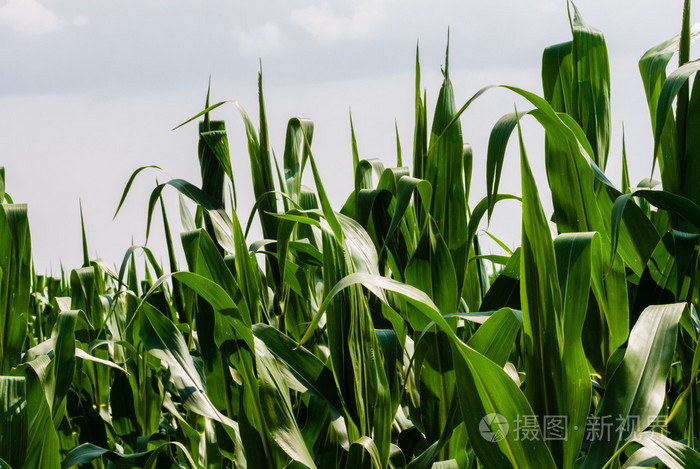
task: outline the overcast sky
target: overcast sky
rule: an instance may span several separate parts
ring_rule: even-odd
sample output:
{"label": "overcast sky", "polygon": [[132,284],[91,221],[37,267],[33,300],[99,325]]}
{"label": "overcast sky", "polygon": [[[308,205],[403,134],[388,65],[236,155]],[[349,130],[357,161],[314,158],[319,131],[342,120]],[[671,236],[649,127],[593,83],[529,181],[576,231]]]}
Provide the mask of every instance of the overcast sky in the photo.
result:
{"label": "overcast sky", "polygon": [[[256,75],[262,60],[271,143],[279,156],[283,150],[286,123],[290,117],[307,117],[315,120],[314,153],[334,205],[338,210],[352,189],[350,139],[348,112],[351,108],[361,157],[380,157],[388,167],[395,164],[394,121],[398,125],[406,161],[412,148],[414,66],[416,42],[420,43],[423,85],[427,89],[429,113],[433,112],[440,83],[448,26],[450,31],[450,69],[458,106],[487,83],[516,85],[541,94],[540,61],[544,47],[571,39],[565,0],[302,1],[163,0],[0,0],[0,166],[6,167],[7,189],[15,201],[29,204],[34,259],[39,272],[81,265],[79,200],[83,206],[91,256],[118,265],[130,244],[144,244],[148,196],[157,179],[182,178],[199,185],[196,123],[173,131],[169,130],[203,109],[208,78],[212,77],[212,101],[238,99],[253,118],[257,119]],[[580,0],[576,3],[586,21],[604,32],[609,49],[612,78],[613,137],[608,174],[619,182],[621,127],[624,120],[633,183],[649,174],[652,148],[649,119],[636,61],[647,49],[679,32],[683,0]],[[466,141],[473,143],[475,156],[471,205],[485,195],[485,154],[489,131],[500,115],[528,107],[505,90],[492,90],[477,101],[461,120]],[[253,202],[243,125],[234,107],[223,106],[212,115],[227,122],[241,217],[246,219]],[[494,220],[490,229],[513,246],[520,243],[517,205]],[[525,123],[527,149],[540,181],[544,183],[541,129],[533,122]],[[143,172],[119,216],[111,221],[125,183],[137,166],[159,164],[166,172]],[[520,194],[517,158],[511,155],[501,190]],[[159,258],[166,259],[160,226],[155,224],[149,245]],[[172,225],[179,230],[176,191],[165,191]]]}

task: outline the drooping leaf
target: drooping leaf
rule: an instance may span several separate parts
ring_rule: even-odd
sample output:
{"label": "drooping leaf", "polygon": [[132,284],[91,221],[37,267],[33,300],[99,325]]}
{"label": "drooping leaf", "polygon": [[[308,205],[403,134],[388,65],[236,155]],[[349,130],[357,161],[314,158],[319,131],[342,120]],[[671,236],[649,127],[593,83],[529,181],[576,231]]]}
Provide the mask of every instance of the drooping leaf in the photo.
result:
{"label": "drooping leaf", "polygon": [[237,437],[238,431],[238,424],[220,413],[212,404],[206,394],[205,389],[182,335],[173,324],[158,311],[147,303],[142,303],[140,313],[141,322],[140,335],[147,350],[168,364],[173,382],[181,397],[185,406],[197,413],[220,422]]}
{"label": "drooping leaf", "polygon": [[[534,414],[525,397],[507,373],[490,360],[472,349],[460,340],[430,298],[420,290],[388,278],[369,274],[355,273],[347,276],[337,283],[327,296],[302,341],[308,340],[318,321],[330,302],[337,293],[352,285],[361,284],[377,296],[381,301],[386,301],[386,292],[391,292],[408,301],[430,320],[434,322],[450,339],[459,361],[455,366],[459,396],[464,420],[476,453],[484,463],[494,467],[532,467],[555,468],[554,461],[542,438],[541,433],[537,433],[537,437],[526,441],[522,439],[514,432],[504,431],[517,423],[517,419]],[[496,413],[504,418],[486,420],[494,434],[504,435],[502,439],[487,440],[482,437],[479,429],[482,419]]]}
{"label": "drooping leaf", "polygon": [[630,437],[648,427],[659,414],[665,397],[665,384],[675,349],[678,322],[686,306],[682,303],[668,305],[650,306],[644,310],[630,333],[629,343],[622,360],[611,377],[596,414],[598,418],[620,422],[600,437],[592,441],[588,455],[582,468],[602,467]]}
{"label": "drooping leaf", "polygon": [[330,370],[316,356],[276,329],[264,324],[254,324],[253,329],[254,334],[265,343],[268,349],[289,368],[290,372],[307,388],[308,392],[324,399],[338,415],[343,415],[342,404]]}
{"label": "drooping leaf", "polygon": [[468,345],[500,366],[504,366],[509,356],[514,345],[518,333],[522,327],[522,318],[518,319],[514,311],[508,308],[503,308],[493,313],[476,331],[476,333],[468,340]]}
{"label": "drooping leaf", "polygon": [[261,340],[256,339],[256,367],[260,384],[259,390],[261,406],[266,423],[270,438],[294,461],[304,464],[309,469],[317,467],[302,437],[296,421],[289,395],[289,390],[285,379],[278,367],[277,363]]}

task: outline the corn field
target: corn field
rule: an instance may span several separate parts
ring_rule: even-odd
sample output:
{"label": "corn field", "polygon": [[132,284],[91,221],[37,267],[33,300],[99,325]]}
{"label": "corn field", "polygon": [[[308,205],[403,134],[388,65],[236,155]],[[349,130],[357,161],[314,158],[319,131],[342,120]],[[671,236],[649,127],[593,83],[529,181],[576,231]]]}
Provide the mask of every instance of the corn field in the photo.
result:
{"label": "corn field", "polygon": [[[414,133],[411,156],[406,156],[397,134],[396,167],[360,157],[352,130],[354,189],[341,208],[331,206],[315,162],[312,120],[290,118],[281,160],[270,146],[261,74],[258,79],[260,122],[253,122],[238,102],[209,103],[183,126],[197,125],[201,185],[178,178],[155,184],[148,201],[148,236],[165,236],[167,265],[146,246],[129,246],[118,269],[89,257],[83,226],[83,265],[53,278],[33,269],[28,209],[5,192],[5,171],[0,173],[0,468],[140,467],[151,468],[579,468],[700,467],[700,343],[700,145],[700,80],[694,78],[700,63],[690,59],[690,45],[700,34],[689,22],[690,0],[685,1],[680,35],[649,49],[639,61],[655,144],[649,171],[661,177],[630,184],[625,153],[611,155],[610,73],[605,38],[569,3],[572,40],[545,48],[542,60],[543,96],[504,85],[530,108],[506,110],[490,134],[487,154],[475,155],[462,136],[460,118],[490,87],[479,90],[460,108],[455,102],[446,54],[443,85],[430,113],[416,52]],[[255,202],[252,213],[237,211],[235,177],[225,124],[213,117],[219,106],[236,106],[244,122]],[[504,200],[520,201],[522,228],[520,247],[503,255],[483,254],[477,234]],[[545,131],[544,155],[527,155],[520,120],[533,118]],[[473,158],[486,158],[487,195],[481,200],[469,200]],[[504,166],[520,164],[521,194],[505,193],[498,183]],[[170,229],[165,204],[177,193],[182,234]],[[114,217],[143,172],[166,174],[153,165],[136,169],[126,185]],[[622,180],[615,184],[605,175],[609,157],[622,160]],[[544,164],[549,188],[538,190],[531,167]],[[519,146],[519,161],[505,161],[508,144]],[[553,213],[544,212],[539,194],[551,194]],[[252,224],[261,226],[263,240],[248,240]],[[162,217],[163,233],[150,232],[152,217]],[[304,170],[312,176],[313,188],[301,183]]]}

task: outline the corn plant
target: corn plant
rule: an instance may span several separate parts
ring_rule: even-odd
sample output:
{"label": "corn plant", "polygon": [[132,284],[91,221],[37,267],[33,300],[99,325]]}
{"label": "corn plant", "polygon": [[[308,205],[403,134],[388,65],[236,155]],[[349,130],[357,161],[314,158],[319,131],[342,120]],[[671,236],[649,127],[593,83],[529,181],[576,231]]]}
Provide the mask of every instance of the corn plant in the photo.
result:
{"label": "corn plant", "polygon": [[[417,50],[412,168],[404,167],[399,135],[395,168],[361,156],[350,119],[354,187],[339,211],[331,206],[312,149],[314,123],[307,119],[289,119],[281,161],[271,149],[260,71],[257,124],[236,101],[211,104],[208,91],[203,111],[181,125],[199,120],[197,152],[201,183],[174,178],[155,185],[147,204],[147,239],[159,206],[168,259],[165,267],[147,246],[129,246],[118,269],[90,257],[83,224],[83,265],[55,278],[33,272],[27,208],[6,195],[4,169],[0,173],[0,468],[71,467],[230,467],[505,468],[700,467],[698,451],[699,287],[697,279],[700,214],[695,141],[700,120],[700,96],[689,46],[700,30],[689,25],[690,1],[684,2],[681,35],[649,50],[639,61],[654,134],[652,173],[658,162],[660,182],[647,178],[632,188],[623,147],[621,184],[618,188],[605,174],[612,136],[609,65],[604,36],[569,3],[572,40],[546,48],[542,62],[543,96],[505,85],[533,109],[508,112],[493,126],[486,155],[476,155],[463,139],[460,117],[476,99],[487,99],[488,86],[457,108],[446,53],[442,84],[430,123]],[[256,201],[247,219],[237,205],[234,165],[225,124],[211,115],[223,104],[235,105],[243,121]],[[483,254],[476,232],[506,198],[522,203],[522,237],[520,247],[504,256]],[[511,134],[517,137],[522,192],[518,195],[498,192]],[[546,131],[543,158],[528,157],[519,121],[532,116]],[[486,157],[487,196],[471,203],[472,160]],[[531,166],[543,161],[554,208],[550,218],[544,211]],[[166,187],[177,191],[182,232],[177,244],[166,210]],[[117,214],[140,172],[161,169],[146,165],[133,172],[117,208]],[[251,243],[246,235],[257,218],[264,238]],[[679,67],[666,76],[667,65],[678,51]],[[301,184],[304,171],[311,171],[314,188]]]}

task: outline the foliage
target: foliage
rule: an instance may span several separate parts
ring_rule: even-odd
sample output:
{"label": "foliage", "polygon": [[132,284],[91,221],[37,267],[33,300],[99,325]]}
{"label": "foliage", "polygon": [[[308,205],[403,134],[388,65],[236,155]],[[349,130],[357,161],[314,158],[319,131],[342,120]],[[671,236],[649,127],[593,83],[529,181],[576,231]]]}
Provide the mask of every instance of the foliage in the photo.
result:
{"label": "foliage", "polygon": [[[417,55],[412,171],[404,167],[397,135],[397,167],[386,168],[380,160],[362,159],[352,130],[354,189],[339,212],[331,208],[312,150],[314,124],[310,120],[290,118],[281,166],[270,147],[260,73],[258,126],[236,102],[245,127],[256,204],[245,228],[237,210],[233,167],[224,122],[209,117],[223,102],[210,105],[183,125],[200,118],[198,149],[201,185],[176,178],[155,186],[148,202],[148,229],[160,203],[169,264],[162,267],[148,247],[129,247],[118,271],[89,258],[83,229],[84,265],[54,278],[33,273],[27,206],[14,203],[5,190],[4,169],[0,175],[0,467],[234,467],[501,468],[700,467],[700,456],[695,450],[699,433],[700,305],[698,250],[700,243],[700,162],[695,140],[700,130],[700,80],[691,80],[700,66],[689,58],[690,43],[700,31],[689,26],[690,1],[685,2],[681,35],[649,50],[640,61],[661,181],[644,180],[632,188],[625,169],[620,189],[605,176],[611,138],[609,65],[604,37],[570,4],[571,41],[546,48],[542,61],[543,96],[506,86],[533,108],[505,114],[493,128],[486,156],[488,196],[470,206],[473,151],[463,140],[459,117],[489,89],[481,89],[461,109],[456,106],[446,55],[443,81],[430,128]],[[522,201],[522,243],[506,256],[483,255],[476,232],[483,218],[491,216],[500,200],[516,198]],[[554,209],[550,228],[522,138],[520,119],[533,116],[545,131],[544,161]],[[522,196],[498,192],[507,146],[517,128]],[[186,265],[182,267],[165,209],[164,189],[177,190],[182,226],[180,242]],[[256,214],[265,239],[251,243],[245,237]],[[117,213],[139,173],[159,168],[144,165],[128,179]],[[679,67],[666,76],[667,63],[679,51]],[[302,174],[310,169],[315,189],[302,185]],[[145,265],[136,265],[138,252],[144,253]]]}

